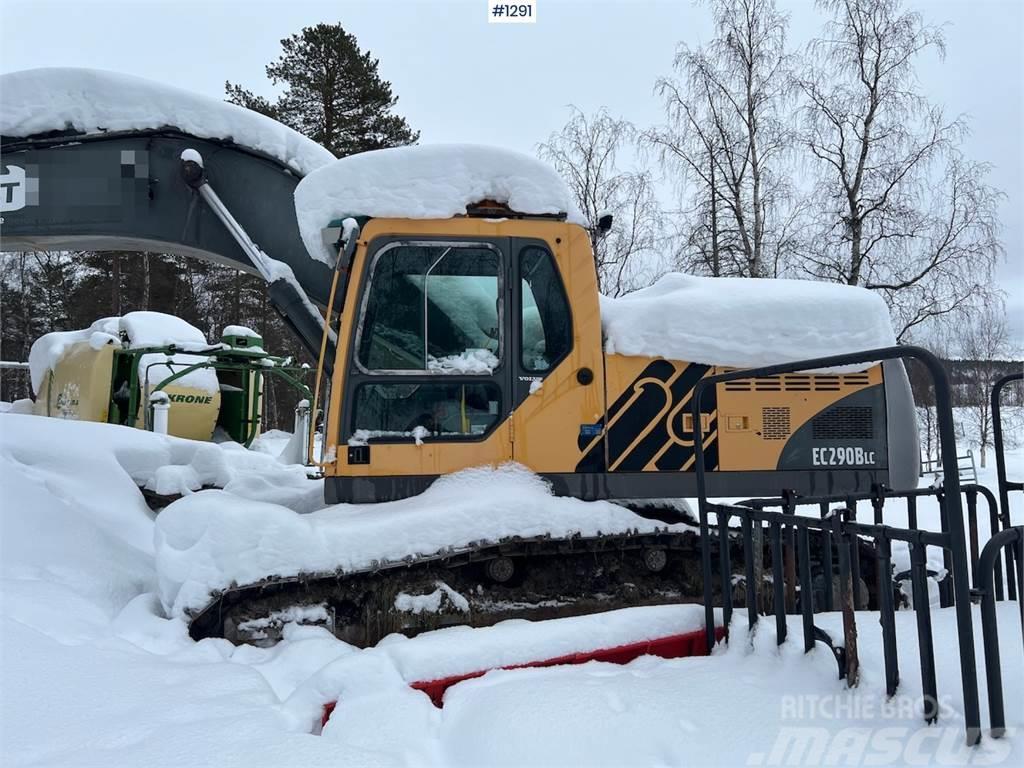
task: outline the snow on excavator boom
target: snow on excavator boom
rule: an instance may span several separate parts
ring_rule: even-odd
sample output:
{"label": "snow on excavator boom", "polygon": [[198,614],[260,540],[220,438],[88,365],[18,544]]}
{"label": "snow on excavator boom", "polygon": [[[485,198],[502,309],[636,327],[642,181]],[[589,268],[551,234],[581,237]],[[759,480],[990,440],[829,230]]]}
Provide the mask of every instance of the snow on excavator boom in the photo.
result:
{"label": "snow on excavator boom", "polygon": [[[313,307],[325,308],[332,277],[331,265],[310,258],[299,236],[292,194],[303,174],[334,158],[327,150],[272,120],[240,108],[134,78],[84,70],[33,70],[4,75],[4,115],[0,122],[0,235],[0,248],[5,251],[72,249],[163,252],[199,258],[259,274],[260,268],[195,187],[183,182],[181,154],[190,148],[202,155],[204,176],[253,242],[286,267],[268,279],[271,303],[314,358],[319,354],[323,319]],[[90,110],[82,108],[42,119],[52,109],[34,103],[63,82],[82,93],[67,96],[73,105],[85,92],[99,118],[86,123],[80,116]],[[126,109],[149,110],[145,120]],[[159,109],[152,92],[163,100],[165,115]],[[295,280],[284,279],[289,268]],[[195,121],[202,114],[206,124]]]}

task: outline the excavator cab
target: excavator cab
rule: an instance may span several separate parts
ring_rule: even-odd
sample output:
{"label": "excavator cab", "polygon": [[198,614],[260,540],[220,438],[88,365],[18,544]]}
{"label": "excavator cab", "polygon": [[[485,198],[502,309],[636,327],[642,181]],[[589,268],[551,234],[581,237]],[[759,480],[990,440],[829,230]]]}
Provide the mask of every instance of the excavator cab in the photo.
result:
{"label": "excavator cab", "polygon": [[[361,232],[340,328],[328,432],[337,441],[336,462],[327,468],[329,497],[353,502],[403,497],[420,491],[438,476],[470,466],[515,460],[553,474],[574,473],[580,436],[600,420],[604,404],[603,365],[595,272],[582,256],[589,253],[589,239],[583,229],[549,218],[484,219],[466,216],[445,220],[370,220]],[[517,433],[534,439],[517,441]],[[579,268],[571,269],[575,252]]]}
{"label": "excavator cab", "polygon": [[[513,213],[478,215],[468,212],[448,219],[367,219],[358,237],[340,323],[327,430],[326,496],[328,503],[398,500],[421,492],[439,476],[474,466],[516,461],[545,477],[557,493],[584,499],[657,499],[687,497],[695,492],[694,426],[689,408],[692,391],[701,378],[732,369],[688,360],[607,353],[589,232],[561,218]],[[804,494],[865,491],[875,484],[908,486],[916,481],[913,408],[902,365],[897,361],[854,371],[806,373],[721,384],[704,400],[701,427],[712,495],[774,495],[785,489]]]}

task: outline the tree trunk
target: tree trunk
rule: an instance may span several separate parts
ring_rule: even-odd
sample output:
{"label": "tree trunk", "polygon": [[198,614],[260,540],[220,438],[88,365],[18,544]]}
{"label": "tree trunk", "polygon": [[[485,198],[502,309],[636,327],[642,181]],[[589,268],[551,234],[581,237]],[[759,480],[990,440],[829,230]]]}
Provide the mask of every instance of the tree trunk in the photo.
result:
{"label": "tree trunk", "polygon": [[751,65],[746,72],[747,126],[751,168],[752,186],[753,234],[752,253],[750,254],[749,269],[750,277],[762,277],[762,255],[764,220],[761,197],[761,173],[757,139],[757,120],[754,109],[752,88],[753,70]]}
{"label": "tree trunk", "polygon": [[151,287],[150,254],[147,252],[142,254],[143,286],[141,305],[141,309],[148,311],[150,307]]}
{"label": "tree trunk", "polygon": [[712,274],[715,278],[721,276],[721,265],[719,247],[719,232],[717,202],[717,190],[715,178],[715,160],[713,156],[709,155],[710,186],[711,202],[710,207],[711,229],[711,238]]}
{"label": "tree trunk", "polygon": [[862,260],[862,250],[863,222],[858,218],[852,218],[856,214],[851,209],[850,237],[851,243],[850,269],[846,279],[849,285],[858,286],[860,283]]}
{"label": "tree trunk", "polygon": [[111,314],[116,317],[121,315],[121,295],[120,291],[121,283],[121,254],[115,251],[111,253],[112,259],[111,306]]}

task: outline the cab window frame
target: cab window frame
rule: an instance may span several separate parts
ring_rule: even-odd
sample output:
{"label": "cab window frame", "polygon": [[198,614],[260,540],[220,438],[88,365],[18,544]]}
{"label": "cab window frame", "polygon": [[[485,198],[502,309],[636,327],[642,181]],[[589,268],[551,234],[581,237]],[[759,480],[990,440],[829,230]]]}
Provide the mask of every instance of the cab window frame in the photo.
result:
{"label": "cab window frame", "polygon": [[[514,311],[518,343],[516,353],[518,368],[526,374],[545,377],[551,373],[566,359],[570,356],[575,348],[575,321],[573,307],[558,261],[549,245],[544,240],[523,239],[518,242],[515,249],[515,254],[518,297]],[[528,287],[535,302],[537,298],[532,286],[525,280],[522,269],[524,256],[532,248],[544,253],[554,273],[555,282],[564,305],[568,326],[568,345],[558,356],[550,361],[545,369],[532,369],[527,366],[524,345],[525,338],[523,305],[525,296],[524,292]],[[548,337],[545,333],[545,345]]]}
{"label": "cab window frame", "polygon": [[[482,442],[491,436],[503,422],[502,407],[505,400],[504,392],[500,382],[493,379],[479,376],[471,379],[467,374],[455,377],[443,376],[423,377],[417,381],[397,380],[391,377],[384,379],[362,379],[350,390],[353,403],[349,427],[350,441],[362,428],[357,427],[357,407],[361,391],[368,387],[387,387],[392,385],[402,387],[471,387],[492,388],[497,396],[497,404],[496,411],[484,431],[480,432],[426,434],[419,439],[424,442],[451,442],[455,443]],[[417,442],[417,438],[407,429],[381,431],[395,433],[369,436],[364,444],[412,444]]]}
{"label": "cab window frame", "polygon": [[[506,364],[506,349],[505,316],[508,309],[505,283],[507,266],[503,252],[494,243],[477,240],[398,239],[387,242],[375,251],[366,271],[366,283],[360,298],[359,315],[356,324],[351,360],[354,366],[360,373],[369,376],[418,376],[434,378],[445,378],[457,375],[477,378],[496,377]],[[498,350],[496,356],[499,362],[491,373],[468,373],[431,370],[424,359],[424,367],[415,369],[376,369],[366,367],[361,357],[363,337],[370,297],[374,287],[376,269],[381,258],[390,251],[397,248],[410,246],[433,248],[472,248],[490,251],[496,256]],[[424,342],[428,341],[428,325],[424,317]],[[424,302],[428,298],[425,289]],[[424,272],[424,280],[429,275]]]}

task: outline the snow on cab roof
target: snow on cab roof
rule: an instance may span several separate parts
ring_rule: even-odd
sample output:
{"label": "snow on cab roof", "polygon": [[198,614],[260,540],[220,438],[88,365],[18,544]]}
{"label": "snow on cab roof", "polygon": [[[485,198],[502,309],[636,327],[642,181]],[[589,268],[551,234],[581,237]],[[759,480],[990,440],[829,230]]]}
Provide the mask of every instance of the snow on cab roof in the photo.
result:
{"label": "snow on cab roof", "polygon": [[878,294],[860,287],[804,280],[701,277],[671,272],[652,286],[617,298],[601,297],[601,311],[607,353],[633,356],[660,357],[718,366],[751,367],[863,351],[896,344],[886,304]]}
{"label": "snow on cab roof", "polygon": [[273,156],[303,176],[334,159],[332,153],[307,137],[268,117],[236,105],[135,76],[103,70],[76,68],[39,68],[0,75],[3,110],[0,114],[0,135],[22,137],[53,131],[71,130],[86,134],[120,131],[171,128],[202,138],[225,140]]}
{"label": "snow on cab roof", "polygon": [[296,212],[303,239],[309,254],[331,265],[335,257],[322,242],[321,230],[337,219],[360,216],[423,219],[444,219],[466,213],[467,206],[487,200],[505,204],[515,212],[527,214],[566,214],[569,221],[584,224],[584,219],[565,184],[554,170],[534,157],[510,150],[470,144],[439,144],[393,148],[361,153],[336,160],[305,177],[295,189]]}

